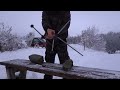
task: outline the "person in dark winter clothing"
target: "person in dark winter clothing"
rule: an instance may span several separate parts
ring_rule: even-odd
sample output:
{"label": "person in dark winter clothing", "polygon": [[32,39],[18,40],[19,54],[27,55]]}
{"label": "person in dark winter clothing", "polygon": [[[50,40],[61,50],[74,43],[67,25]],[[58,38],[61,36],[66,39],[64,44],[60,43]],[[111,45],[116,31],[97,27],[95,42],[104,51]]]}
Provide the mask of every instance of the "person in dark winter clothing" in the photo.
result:
{"label": "person in dark winter clothing", "polygon": [[[49,63],[54,63],[55,61],[55,56],[57,53],[59,58],[60,64],[63,64],[66,60],[70,59],[67,49],[67,45],[58,39],[54,39],[55,34],[56,35],[66,42],[68,41],[66,40],[68,36],[68,29],[70,26],[70,22],[68,23],[58,35],[57,34],[66,23],[71,20],[71,16],[70,11],[43,11],[42,14],[42,25],[45,32],[46,40],[47,45],[46,43],[45,61]],[[54,76],[48,75],[45,74],[44,77],[44,79],[52,79],[53,77]],[[54,47],[52,51],[53,38],[54,40]]]}

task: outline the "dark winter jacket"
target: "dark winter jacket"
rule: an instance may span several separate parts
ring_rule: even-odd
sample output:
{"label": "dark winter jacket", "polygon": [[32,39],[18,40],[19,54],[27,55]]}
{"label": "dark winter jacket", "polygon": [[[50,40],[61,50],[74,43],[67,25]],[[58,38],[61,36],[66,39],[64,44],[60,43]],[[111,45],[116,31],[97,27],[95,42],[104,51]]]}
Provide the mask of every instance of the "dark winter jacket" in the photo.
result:
{"label": "dark winter jacket", "polygon": [[[71,20],[71,16],[70,11],[43,11],[42,14],[42,25],[46,33],[47,33],[47,29],[49,28],[55,30],[55,33],[58,33],[61,28],[70,20]],[[70,26],[70,21],[67,25],[59,35],[59,37],[63,39],[68,37],[68,29]]]}

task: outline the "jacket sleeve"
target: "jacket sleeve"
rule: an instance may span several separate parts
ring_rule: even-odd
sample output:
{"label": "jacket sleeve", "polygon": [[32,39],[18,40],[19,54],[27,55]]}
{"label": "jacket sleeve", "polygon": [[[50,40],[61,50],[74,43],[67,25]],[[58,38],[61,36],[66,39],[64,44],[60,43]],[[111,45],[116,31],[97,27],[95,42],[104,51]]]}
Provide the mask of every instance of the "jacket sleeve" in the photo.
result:
{"label": "jacket sleeve", "polygon": [[44,10],[42,13],[42,25],[45,32],[47,32],[47,29],[50,28],[51,28],[49,21],[49,19],[47,14]]}

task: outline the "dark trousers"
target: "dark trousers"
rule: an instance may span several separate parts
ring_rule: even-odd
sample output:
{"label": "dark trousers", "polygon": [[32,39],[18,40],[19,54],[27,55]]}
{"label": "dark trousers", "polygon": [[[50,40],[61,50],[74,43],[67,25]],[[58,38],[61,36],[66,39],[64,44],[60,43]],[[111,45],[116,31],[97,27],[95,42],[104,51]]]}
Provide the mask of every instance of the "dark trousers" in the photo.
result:
{"label": "dark trousers", "polygon": [[[56,54],[58,54],[58,58],[59,58],[60,64],[63,64],[66,60],[70,59],[70,57],[69,58],[68,51],[67,51],[67,45],[62,42],[60,40],[55,40],[55,43],[54,43],[54,49],[53,49],[53,52],[51,50],[52,50],[52,40],[49,40],[49,43],[47,43],[47,45],[46,45],[45,60],[46,60],[46,62],[48,62],[48,63],[54,63],[55,62],[55,56],[56,56]],[[52,75],[46,75],[46,74],[44,75],[44,79],[52,79],[53,77]],[[63,39],[66,42],[66,39]],[[51,43],[51,45],[50,44]],[[47,42],[48,42],[48,41]]]}

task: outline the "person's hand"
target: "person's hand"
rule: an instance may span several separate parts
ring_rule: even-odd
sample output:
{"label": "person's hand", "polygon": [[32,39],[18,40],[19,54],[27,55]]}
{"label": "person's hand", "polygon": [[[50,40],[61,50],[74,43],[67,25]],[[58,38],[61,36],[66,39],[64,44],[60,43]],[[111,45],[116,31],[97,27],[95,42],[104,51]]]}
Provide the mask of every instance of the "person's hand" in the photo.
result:
{"label": "person's hand", "polygon": [[47,37],[45,38],[49,39],[53,39],[53,38],[55,35],[55,30],[51,29],[47,29]]}

